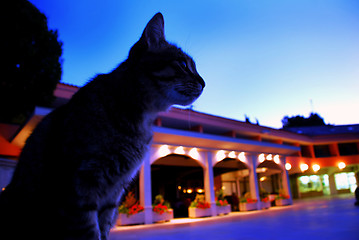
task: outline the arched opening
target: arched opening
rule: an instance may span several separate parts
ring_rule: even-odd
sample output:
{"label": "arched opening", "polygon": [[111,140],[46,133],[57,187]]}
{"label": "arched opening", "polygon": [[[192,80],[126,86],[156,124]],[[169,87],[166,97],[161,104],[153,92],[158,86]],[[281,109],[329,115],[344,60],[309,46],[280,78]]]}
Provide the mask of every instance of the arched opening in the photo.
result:
{"label": "arched opening", "polygon": [[164,157],[157,159],[151,166],[152,190],[152,194],[153,200],[159,193],[163,196],[165,200],[169,202],[174,211],[174,218],[188,217],[188,208],[190,204],[195,198],[197,194],[203,194],[204,192],[203,168],[198,161],[185,155],[171,154]]}
{"label": "arched opening", "polygon": [[225,198],[231,205],[232,211],[238,211],[239,198],[243,196],[245,193],[250,191],[249,180],[249,170],[246,164],[242,162],[237,159],[231,158],[226,158],[215,164],[213,169],[214,175],[214,182],[216,194],[220,191],[222,191]]}
{"label": "arched opening", "polygon": [[283,190],[282,176],[281,176],[283,169],[277,164],[273,161],[265,160],[257,166],[257,170],[256,171],[258,175],[259,187],[261,199],[271,194],[278,194],[281,188]]}

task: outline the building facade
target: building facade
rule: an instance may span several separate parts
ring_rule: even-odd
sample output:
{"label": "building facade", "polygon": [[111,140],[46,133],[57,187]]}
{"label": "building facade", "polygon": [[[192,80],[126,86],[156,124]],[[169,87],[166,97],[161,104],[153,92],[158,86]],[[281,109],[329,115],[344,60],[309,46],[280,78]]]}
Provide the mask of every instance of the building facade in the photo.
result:
{"label": "building facade", "polygon": [[[206,200],[211,206],[211,215],[216,215],[216,195],[220,190],[235,210],[235,199],[242,199],[245,195],[257,200],[255,209],[261,209],[263,196],[268,196],[273,199],[280,194],[289,197],[290,202],[295,198],[301,198],[326,195],[333,195],[353,192],[357,185],[357,178],[359,170],[359,125],[343,126],[328,126],[312,128],[299,128],[287,130],[280,130],[224,118],[186,109],[172,108],[167,112],[161,113],[154,123],[154,134],[152,146],[141,167],[138,180],[137,193],[141,203],[145,208],[146,223],[152,222],[152,203],[155,195],[161,194],[169,201],[174,209],[175,217],[185,217],[189,215],[186,211],[189,202],[193,200],[197,194],[204,194]],[[35,111],[33,116],[24,127],[0,124],[0,166],[1,176],[0,180],[1,188],[5,187],[11,178],[12,172],[16,164],[16,160],[28,136],[42,118],[52,110],[38,107]],[[79,88],[60,83],[54,93],[57,98],[54,103],[55,107],[67,102]]]}

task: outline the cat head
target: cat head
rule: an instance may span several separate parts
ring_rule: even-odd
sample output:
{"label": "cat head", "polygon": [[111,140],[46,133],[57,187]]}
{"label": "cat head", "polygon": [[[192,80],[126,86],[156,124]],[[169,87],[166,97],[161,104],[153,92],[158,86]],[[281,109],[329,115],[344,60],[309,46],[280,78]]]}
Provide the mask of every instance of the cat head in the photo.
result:
{"label": "cat head", "polygon": [[147,80],[152,85],[150,89],[157,92],[162,97],[162,101],[167,101],[168,106],[175,104],[182,105],[189,105],[198,98],[201,94],[205,85],[204,81],[197,71],[193,59],[179,48],[174,45],[167,42],[164,33],[164,20],[161,13],[157,13],[148,23],[142,34],[140,40],[131,48],[128,59],[130,61],[137,66],[144,75]]}

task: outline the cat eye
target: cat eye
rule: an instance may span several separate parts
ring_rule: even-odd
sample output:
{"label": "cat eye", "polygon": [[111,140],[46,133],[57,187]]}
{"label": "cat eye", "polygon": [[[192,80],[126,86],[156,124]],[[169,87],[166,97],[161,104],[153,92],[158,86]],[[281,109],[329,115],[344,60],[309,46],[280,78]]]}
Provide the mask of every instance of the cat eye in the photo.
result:
{"label": "cat eye", "polygon": [[184,69],[187,69],[188,66],[186,60],[182,59],[183,60],[179,60],[178,62],[180,66]]}

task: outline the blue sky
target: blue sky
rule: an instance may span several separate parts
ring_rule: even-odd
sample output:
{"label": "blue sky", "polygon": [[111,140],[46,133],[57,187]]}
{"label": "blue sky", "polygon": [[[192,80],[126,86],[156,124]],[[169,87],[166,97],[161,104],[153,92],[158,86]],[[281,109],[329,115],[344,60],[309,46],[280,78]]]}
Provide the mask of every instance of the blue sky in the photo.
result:
{"label": "blue sky", "polygon": [[207,85],[203,94],[194,104],[194,110],[239,120],[244,120],[246,114],[255,123],[257,118],[261,125],[280,128],[282,118],[286,115],[301,115],[308,116],[312,110],[320,114],[327,123],[338,125],[359,123],[359,2],[355,0],[238,0],[208,1],[184,0],[178,1],[158,0],[29,0],[48,17],[49,28],[58,30],[60,39],[63,43],[63,69],[62,82],[79,86],[83,85],[97,74],[109,72],[127,57],[129,49],[139,38],[147,22],[157,12],[162,12],[165,19],[165,31],[167,40],[178,45],[195,59],[198,71],[205,80]]}

